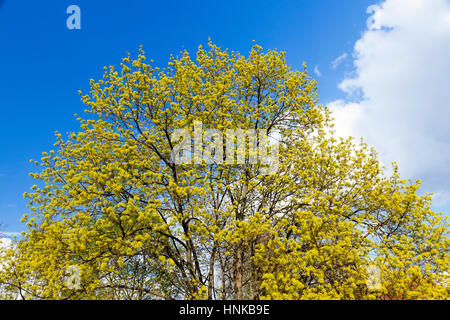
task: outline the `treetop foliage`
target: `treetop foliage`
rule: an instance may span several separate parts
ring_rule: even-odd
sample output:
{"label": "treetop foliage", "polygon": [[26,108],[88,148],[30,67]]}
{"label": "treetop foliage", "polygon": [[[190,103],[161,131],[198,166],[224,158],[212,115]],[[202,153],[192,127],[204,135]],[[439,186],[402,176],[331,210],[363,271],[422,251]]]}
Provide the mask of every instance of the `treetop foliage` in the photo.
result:
{"label": "treetop foliage", "polygon": [[[170,60],[167,68],[161,69],[148,64],[142,48],[136,59],[126,56],[119,67],[107,67],[103,79],[91,82],[91,91],[81,97],[87,108],[87,119],[80,118],[80,130],[65,137],[57,133],[56,151],[45,152],[38,165],[42,168],[32,176],[39,181],[26,196],[30,200],[29,213],[22,218],[29,230],[1,257],[0,292],[6,298],[18,296],[39,299],[258,299],[442,299],[448,297],[449,243],[447,222],[442,215],[431,211],[431,195],[418,196],[419,182],[413,183],[402,180],[395,165],[393,176],[386,176],[374,150],[362,142],[356,144],[352,138],[339,138],[334,135],[332,114],[326,107],[319,105],[316,84],[305,67],[303,71],[292,70],[286,63],[284,53],[253,46],[248,57],[222,49],[210,42],[206,49],[200,46],[194,59],[185,51]],[[176,129],[184,128],[193,134],[195,120],[225,135],[226,129],[263,130],[269,135],[277,131],[278,165],[276,172],[267,173],[262,164],[193,163],[177,164],[170,159],[179,141],[172,136]],[[76,265],[80,277],[76,287],[67,283],[67,270]],[[213,143],[203,137],[203,147]]]}

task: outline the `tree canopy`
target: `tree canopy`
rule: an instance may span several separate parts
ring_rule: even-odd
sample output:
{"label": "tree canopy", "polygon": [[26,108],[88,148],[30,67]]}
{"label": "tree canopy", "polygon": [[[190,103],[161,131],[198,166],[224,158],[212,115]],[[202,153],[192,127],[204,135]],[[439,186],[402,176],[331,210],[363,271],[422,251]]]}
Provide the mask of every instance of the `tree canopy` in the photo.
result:
{"label": "tree canopy", "polygon": [[[80,130],[67,136],[57,133],[56,151],[48,151],[37,164],[41,169],[32,176],[39,181],[26,196],[29,200],[29,214],[22,217],[28,229],[1,258],[0,286],[4,299],[16,296],[38,299],[377,299],[442,299],[448,297],[449,243],[447,222],[443,215],[431,210],[431,194],[419,196],[419,182],[403,181],[395,164],[392,176],[387,176],[374,150],[362,141],[334,135],[332,113],[318,103],[317,84],[308,74],[306,66],[303,71],[292,70],[286,63],[284,53],[253,46],[247,57],[220,48],[210,42],[206,49],[200,46],[194,60],[185,50],[170,60],[168,67],[160,69],[148,63],[142,49],[135,60],[127,55],[118,69],[113,66],[106,68],[103,79],[91,82],[91,90],[81,98],[88,108],[85,119],[79,118]],[[245,160],[234,164],[224,160],[227,153],[225,138],[227,130],[266,133],[271,143],[245,136],[248,148],[238,149]],[[214,129],[213,135],[204,134],[197,142],[197,149],[179,150],[181,136],[173,136],[177,129],[183,129],[195,137],[195,122],[204,131]],[[182,151],[196,161],[177,163],[172,159]],[[275,170],[266,170],[273,162],[263,162],[277,146]],[[252,142],[258,145],[259,162],[250,161]],[[70,272],[76,269],[77,283],[67,282]]]}

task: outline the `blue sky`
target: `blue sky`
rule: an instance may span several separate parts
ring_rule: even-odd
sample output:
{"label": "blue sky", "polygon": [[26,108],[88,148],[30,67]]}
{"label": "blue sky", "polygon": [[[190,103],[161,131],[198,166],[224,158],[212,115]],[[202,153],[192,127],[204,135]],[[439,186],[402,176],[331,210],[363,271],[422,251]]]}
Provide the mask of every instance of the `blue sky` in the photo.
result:
{"label": "blue sky", "polygon": [[[310,71],[318,79],[321,103],[330,103],[339,111],[345,127],[346,111],[361,111],[364,106],[340,83],[355,76],[355,67],[360,61],[353,57],[356,42],[364,37],[369,16],[365,10],[379,0],[345,0],[341,1],[321,0],[263,1],[106,1],[32,1],[2,0],[0,4],[0,107],[1,113],[0,142],[0,219],[5,225],[2,231],[19,232],[25,228],[18,220],[26,210],[26,202],[21,196],[34,183],[27,173],[34,170],[28,159],[40,159],[40,154],[53,148],[55,130],[64,133],[79,128],[73,113],[82,114],[84,109],[77,91],[87,92],[90,78],[99,79],[103,73],[103,65],[118,65],[127,51],[134,55],[142,43],[148,57],[153,59],[158,66],[165,66],[171,54],[176,54],[184,48],[193,54],[199,44],[205,44],[209,37],[219,46],[246,54],[254,41],[266,49],[279,49],[287,52],[288,63],[298,69],[305,60]],[[81,30],[70,30],[66,27],[67,7],[76,3],[81,9]],[[355,85],[370,93],[370,89],[361,81]],[[444,186],[437,191],[447,192],[447,186],[437,181]],[[444,201],[439,209],[448,207]],[[362,67],[357,75],[364,75]],[[395,3],[401,0],[387,0]],[[436,2],[447,0],[429,0]]]}

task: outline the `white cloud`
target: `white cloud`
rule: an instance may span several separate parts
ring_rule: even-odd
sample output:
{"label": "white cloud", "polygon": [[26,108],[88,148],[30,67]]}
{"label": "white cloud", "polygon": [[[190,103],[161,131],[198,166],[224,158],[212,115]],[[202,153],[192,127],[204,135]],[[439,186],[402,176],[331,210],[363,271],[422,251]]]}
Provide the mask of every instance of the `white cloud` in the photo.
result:
{"label": "white cloud", "polygon": [[380,152],[382,161],[386,164],[396,160],[403,176],[414,179],[419,178],[423,180],[426,191],[433,191],[445,194],[450,191],[450,89],[450,0],[387,0],[380,4],[373,16],[369,28],[355,44],[354,53],[354,77],[346,79],[338,86],[349,94],[349,100],[356,93],[362,93],[362,100],[357,102],[334,101],[328,105],[334,111],[339,132],[345,135],[362,136]]}
{"label": "white cloud", "polygon": [[3,250],[8,249],[10,247],[12,240],[8,238],[0,238],[0,253]]}
{"label": "white cloud", "polygon": [[343,53],[332,62],[332,68],[335,69],[348,57],[348,54],[347,53]]}
{"label": "white cloud", "polygon": [[18,232],[1,232],[0,230],[0,237],[10,237],[19,236],[22,235]]}
{"label": "white cloud", "polygon": [[359,131],[359,125],[361,122],[363,115],[363,109],[361,105],[357,103],[346,103],[342,100],[337,100],[328,104],[328,108],[333,112],[333,116],[335,120],[335,130],[337,135],[344,137],[355,135],[354,134]]}
{"label": "white cloud", "polygon": [[317,64],[314,68],[314,73],[319,77],[323,76],[322,75],[322,74],[319,69]]}

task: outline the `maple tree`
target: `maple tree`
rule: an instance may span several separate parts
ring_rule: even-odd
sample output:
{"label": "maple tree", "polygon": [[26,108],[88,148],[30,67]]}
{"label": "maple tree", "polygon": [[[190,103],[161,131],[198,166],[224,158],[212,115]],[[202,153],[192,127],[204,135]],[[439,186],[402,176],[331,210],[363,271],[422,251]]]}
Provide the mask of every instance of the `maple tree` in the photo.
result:
{"label": "maple tree", "polygon": [[[69,299],[375,299],[393,293],[406,299],[442,299],[448,297],[449,243],[447,222],[443,215],[431,211],[431,195],[418,196],[419,181],[413,183],[401,179],[396,164],[392,176],[386,176],[374,150],[364,143],[334,136],[332,115],[327,108],[318,104],[317,85],[307,72],[294,70],[287,66],[284,53],[253,46],[247,57],[220,48],[210,42],[207,49],[199,47],[195,60],[185,51],[171,59],[167,68],[159,69],[148,64],[142,50],[136,59],[126,56],[118,70],[112,66],[106,69],[103,80],[91,81],[91,91],[81,98],[88,107],[88,119],[79,119],[82,129],[65,137],[57,133],[56,150],[42,155],[40,172],[31,174],[39,181],[26,196],[30,199],[30,213],[22,218],[28,229],[1,258],[0,284],[4,299],[19,294],[24,298]],[[195,120],[224,134],[230,129],[277,131],[278,163],[275,172],[267,172],[261,163],[183,163],[174,163],[171,158],[178,142],[173,136],[175,129],[184,128],[193,134]],[[79,287],[67,286],[67,268],[79,267]],[[381,286],[374,288],[367,284],[370,279],[369,265],[377,270]],[[249,149],[243,149],[245,158],[249,156]]]}

